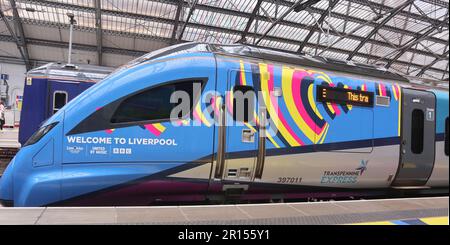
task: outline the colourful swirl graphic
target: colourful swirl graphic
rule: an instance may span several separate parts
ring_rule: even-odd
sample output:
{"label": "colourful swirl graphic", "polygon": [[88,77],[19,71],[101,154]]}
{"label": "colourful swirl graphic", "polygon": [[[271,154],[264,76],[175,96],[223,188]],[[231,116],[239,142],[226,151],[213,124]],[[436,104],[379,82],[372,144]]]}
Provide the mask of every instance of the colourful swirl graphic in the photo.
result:
{"label": "colourful swirl graphic", "polygon": [[320,137],[317,137],[323,133],[326,123],[316,108],[313,96],[313,79],[310,73],[300,70],[295,70],[287,67],[283,67],[282,74],[282,86],[285,102],[291,117],[302,132],[311,142],[316,143]]}
{"label": "colourful swirl graphic", "polygon": [[266,105],[270,117],[281,134],[286,142],[293,147],[305,145],[302,141],[294,132],[287,122],[284,116],[280,110],[278,106],[278,101],[270,95],[274,88],[274,69],[273,65],[269,65],[261,63],[259,65],[261,73],[261,86],[263,98]]}
{"label": "colourful swirl graphic", "polygon": [[166,127],[164,126],[160,123],[155,123],[157,124],[150,124],[144,125],[145,129],[146,129],[154,135],[158,137],[166,130]]}

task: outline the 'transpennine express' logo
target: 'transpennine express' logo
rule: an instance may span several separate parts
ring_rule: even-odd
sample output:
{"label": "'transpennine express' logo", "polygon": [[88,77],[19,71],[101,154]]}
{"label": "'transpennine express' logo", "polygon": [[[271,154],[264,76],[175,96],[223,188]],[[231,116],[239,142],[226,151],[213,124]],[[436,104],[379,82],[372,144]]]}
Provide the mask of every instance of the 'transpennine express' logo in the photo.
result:
{"label": "'transpennine express' logo", "polygon": [[360,175],[362,175],[367,169],[367,167],[369,160],[361,160],[360,166],[355,170],[359,170],[360,171]]}
{"label": "'transpennine express' logo", "polygon": [[353,184],[358,182],[359,177],[363,175],[363,173],[367,170],[368,160],[361,160],[360,164],[355,170],[351,171],[324,171],[324,173],[321,179],[321,184]]}

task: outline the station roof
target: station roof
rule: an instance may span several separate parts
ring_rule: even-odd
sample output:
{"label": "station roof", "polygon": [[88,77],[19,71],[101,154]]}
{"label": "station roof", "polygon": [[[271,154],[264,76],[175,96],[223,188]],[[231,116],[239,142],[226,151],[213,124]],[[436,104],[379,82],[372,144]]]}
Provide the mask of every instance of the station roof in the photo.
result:
{"label": "station roof", "polygon": [[66,14],[73,13],[77,22],[74,31],[73,61],[79,63],[117,67],[146,53],[175,44],[192,41],[225,44],[239,43],[286,51],[295,54],[304,54],[338,60],[347,60],[355,63],[376,65],[405,75],[449,82],[449,41],[448,0],[183,0],[0,0],[0,61],[25,63],[29,69],[51,61],[66,61],[69,35],[69,20]]}

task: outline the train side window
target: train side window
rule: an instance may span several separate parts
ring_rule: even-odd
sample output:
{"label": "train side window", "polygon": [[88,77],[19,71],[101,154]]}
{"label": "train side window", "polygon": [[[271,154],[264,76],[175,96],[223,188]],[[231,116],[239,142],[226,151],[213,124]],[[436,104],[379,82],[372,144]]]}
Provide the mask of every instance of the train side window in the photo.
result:
{"label": "train side window", "polygon": [[445,123],[445,155],[448,156],[449,156],[449,119],[447,116]]}
{"label": "train side window", "polygon": [[423,152],[424,144],[424,113],[423,111],[419,109],[415,109],[412,113],[411,138],[411,151],[415,154],[420,154]]}
{"label": "train side window", "polygon": [[63,91],[55,91],[53,95],[53,114],[54,114],[60,110],[65,104],[67,104],[68,99],[68,95],[67,92]]}
{"label": "train side window", "polygon": [[253,122],[254,114],[249,112],[255,112],[255,101],[256,95],[253,87],[247,86],[238,85],[238,86],[233,87],[233,120],[239,122],[245,122],[243,123]]}
{"label": "train side window", "polygon": [[[190,101],[190,112],[192,108],[194,97],[194,84],[197,83],[201,86],[200,82],[189,81],[180,82],[163,85],[141,92],[130,97],[121,102],[121,103],[116,110],[111,119],[111,123],[125,123],[158,120],[169,120],[173,108],[178,104],[170,102],[170,98],[175,91],[184,91],[189,95]],[[179,118],[183,118],[190,115],[179,115]]]}

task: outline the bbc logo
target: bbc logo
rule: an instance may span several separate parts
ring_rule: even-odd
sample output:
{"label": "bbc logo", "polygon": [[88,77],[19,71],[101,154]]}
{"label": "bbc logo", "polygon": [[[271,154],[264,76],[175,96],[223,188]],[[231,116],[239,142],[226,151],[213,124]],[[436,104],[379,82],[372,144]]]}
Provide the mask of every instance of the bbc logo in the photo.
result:
{"label": "bbc logo", "polygon": [[132,149],[130,148],[113,148],[113,154],[122,155],[131,155],[132,153]]}

